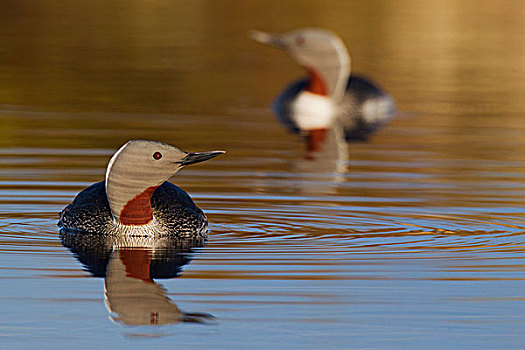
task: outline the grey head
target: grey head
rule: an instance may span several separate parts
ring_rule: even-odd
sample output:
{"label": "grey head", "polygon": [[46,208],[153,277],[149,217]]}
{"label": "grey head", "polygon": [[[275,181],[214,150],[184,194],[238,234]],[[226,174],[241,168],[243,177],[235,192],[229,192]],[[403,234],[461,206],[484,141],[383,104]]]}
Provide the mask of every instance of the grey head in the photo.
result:
{"label": "grey head", "polygon": [[[106,193],[114,219],[123,223],[120,217],[124,208],[130,202],[138,199],[149,200],[155,189],[180,170],[184,166],[208,160],[224,153],[224,151],[194,152],[186,152],[178,148],[162,142],[143,140],[132,140],[123,145],[113,156],[109,162],[106,173]],[[141,202],[135,202],[132,208],[136,211],[140,211]],[[140,224],[148,223],[139,221],[144,218],[139,216],[135,223]]]}
{"label": "grey head", "polygon": [[312,79],[320,79],[321,86],[317,88],[317,93],[327,95],[336,101],[340,101],[344,95],[347,81],[350,74],[350,57],[347,49],[340,37],[333,32],[325,29],[317,28],[304,28],[280,34],[276,34],[253,30],[248,34],[252,39],[260,43],[284,50],[289,53],[294,60],[301,66],[308,71]]}

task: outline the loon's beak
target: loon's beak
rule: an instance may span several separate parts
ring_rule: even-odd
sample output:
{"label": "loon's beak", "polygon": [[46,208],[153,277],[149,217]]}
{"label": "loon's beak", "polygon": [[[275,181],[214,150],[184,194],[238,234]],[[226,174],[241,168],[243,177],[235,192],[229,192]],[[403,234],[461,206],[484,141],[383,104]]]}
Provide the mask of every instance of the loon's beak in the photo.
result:
{"label": "loon's beak", "polygon": [[263,44],[282,49],[286,49],[287,45],[286,44],[282,39],[280,35],[270,33],[256,30],[249,30],[248,35],[251,39],[260,43]]}
{"label": "loon's beak", "polygon": [[181,164],[179,165],[184,166],[188,165],[205,161],[225,153],[225,151],[209,151],[207,152],[189,152],[186,156],[176,163]]}

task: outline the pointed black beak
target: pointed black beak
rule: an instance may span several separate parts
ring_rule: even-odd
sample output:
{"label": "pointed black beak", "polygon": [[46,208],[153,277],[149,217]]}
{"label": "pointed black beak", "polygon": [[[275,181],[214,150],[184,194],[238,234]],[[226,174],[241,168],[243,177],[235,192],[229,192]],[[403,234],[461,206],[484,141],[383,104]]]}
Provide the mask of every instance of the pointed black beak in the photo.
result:
{"label": "pointed black beak", "polygon": [[187,155],[181,160],[182,161],[176,162],[182,165],[180,166],[184,166],[205,161],[225,153],[225,151],[209,151],[207,152],[193,152],[187,153]]}

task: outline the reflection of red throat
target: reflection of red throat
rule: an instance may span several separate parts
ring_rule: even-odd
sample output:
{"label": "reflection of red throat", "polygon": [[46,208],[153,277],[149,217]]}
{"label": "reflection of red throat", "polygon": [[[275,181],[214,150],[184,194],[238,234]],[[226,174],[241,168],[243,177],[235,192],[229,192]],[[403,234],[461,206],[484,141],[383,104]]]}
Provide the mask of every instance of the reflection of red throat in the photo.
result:
{"label": "reflection of red throat", "polygon": [[155,283],[150,276],[151,250],[141,249],[124,248],[119,251],[119,257],[125,267],[126,271],[126,276],[129,277],[142,280],[151,283]]}
{"label": "reflection of red throat", "polygon": [[321,128],[319,129],[312,129],[307,131],[306,139],[307,143],[307,151],[310,152],[319,152],[321,149],[324,142],[325,142],[327,130],[326,128]]}

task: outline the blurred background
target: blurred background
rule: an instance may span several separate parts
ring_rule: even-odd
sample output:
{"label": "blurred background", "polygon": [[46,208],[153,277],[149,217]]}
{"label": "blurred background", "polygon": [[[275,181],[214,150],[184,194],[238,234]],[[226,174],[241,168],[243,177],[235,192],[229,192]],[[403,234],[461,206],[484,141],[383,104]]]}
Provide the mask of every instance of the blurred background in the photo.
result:
{"label": "blurred background", "polygon": [[[525,2],[506,0],[381,1],[313,0],[78,1],[4,0],[0,2],[0,268],[2,310],[0,332],[10,349],[55,348],[73,343],[88,348],[155,345],[210,346],[217,348],[355,348],[522,348],[525,338],[524,289],[525,101]],[[93,278],[59,241],[56,226],[57,214],[84,187],[103,178],[109,156],[125,141],[136,138],[160,140],[190,151],[224,149],[227,154],[205,164],[186,169],[172,179],[189,193],[210,218],[210,239],[178,278],[158,282],[182,309],[214,314],[218,321],[213,325],[181,324],[152,329],[110,323],[104,306],[103,279]],[[249,29],[283,32],[309,26],[328,28],[339,34],[350,50],[353,70],[377,82],[394,97],[400,113],[368,143],[350,144],[346,172],[303,164],[301,139],[287,133],[270,111],[270,102],[291,81],[304,73],[285,53],[256,44],[246,36]]]}
{"label": "blurred background", "polygon": [[[412,113],[439,114],[439,123],[451,125],[470,123],[473,128],[492,117],[498,125],[519,124],[515,117],[521,106],[522,76],[524,68],[524,28],[521,24],[525,11],[525,5],[515,1],[489,2],[448,0],[437,3],[414,1],[371,1],[366,3],[346,1],[251,1],[247,3],[239,1],[145,1],[91,1],[87,3],[24,0],[20,1],[3,1],[1,5],[0,72],[0,101],[4,107],[34,109],[57,112],[101,112],[182,114],[188,119],[197,114],[227,115],[240,114],[234,123],[241,124],[268,118],[261,115],[270,101],[285,84],[303,72],[282,52],[258,46],[247,38],[247,31],[253,28],[277,32],[308,26],[326,27],[338,33],[350,48],[353,70],[371,77],[393,94],[400,109]],[[13,145],[28,126],[21,121],[3,119],[2,146]],[[60,128],[97,128],[97,123],[71,113]],[[149,119],[142,129],[155,128],[155,119]],[[59,142],[56,137],[38,142]],[[127,124],[119,119],[120,128]]]}

